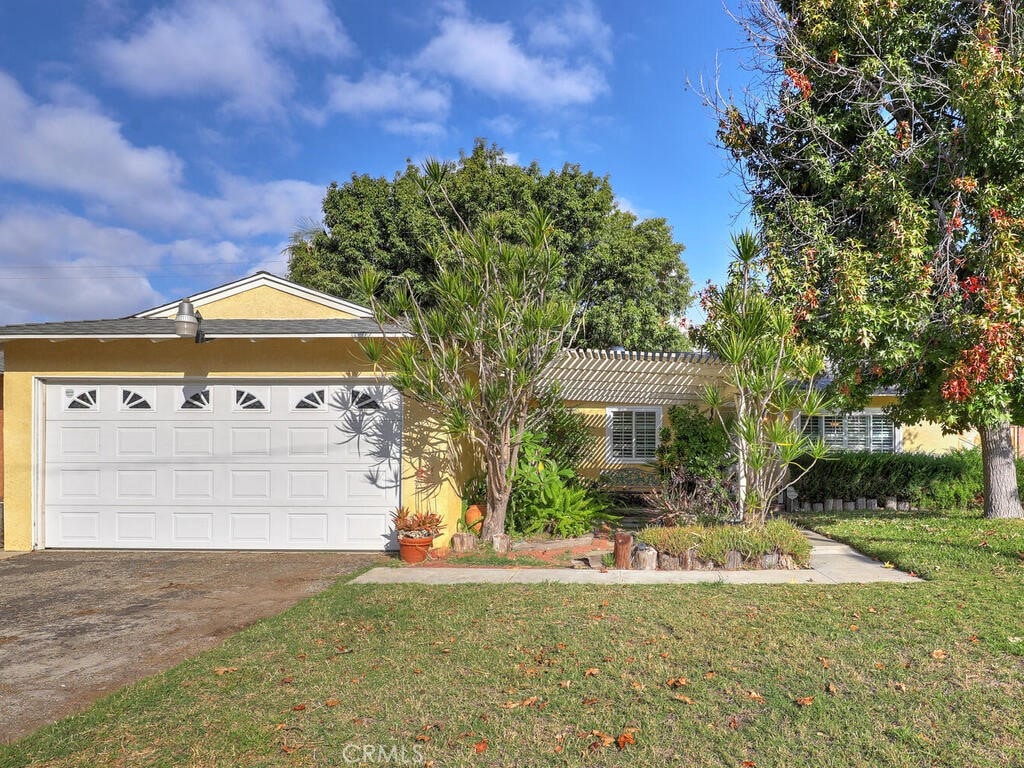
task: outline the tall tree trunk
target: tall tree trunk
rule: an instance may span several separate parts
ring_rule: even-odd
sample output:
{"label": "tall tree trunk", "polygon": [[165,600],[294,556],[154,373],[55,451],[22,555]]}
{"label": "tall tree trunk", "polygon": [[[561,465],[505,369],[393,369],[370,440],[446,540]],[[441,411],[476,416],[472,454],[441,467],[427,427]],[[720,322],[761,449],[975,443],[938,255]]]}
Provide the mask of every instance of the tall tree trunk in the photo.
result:
{"label": "tall tree trunk", "polygon": [[984,474],[984,512],[986,518],[1024,518],[1024,509],[1022,509],[1017,482],[1015,460],[1010,425],[1008,421],[980,427]]}
{"label": "tall tree trunk", "polygon": [[508,479],[509,468],[507,459],[503,460],[499,457],[491,456],[486,459],[487,471],[487,508],[481,531],[481,538],[488,543],[493,535],[505,533],[507,510],[511,489]]}

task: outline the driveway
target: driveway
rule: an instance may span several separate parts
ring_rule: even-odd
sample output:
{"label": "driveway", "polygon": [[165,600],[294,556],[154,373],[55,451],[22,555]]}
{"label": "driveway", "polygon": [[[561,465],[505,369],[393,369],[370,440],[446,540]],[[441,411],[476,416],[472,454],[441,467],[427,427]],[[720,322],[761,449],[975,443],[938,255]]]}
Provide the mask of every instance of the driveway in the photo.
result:
{"label": "driveway", "polygon": [[0,560],[0,741],[11,741],[61,717],[83,709],[88,703],[129,683],[158,672],[215,645],[256,620],[279,613],[301,599],[330,586],[340,575],[383,560],[380,554],[355,553],[62,551],[48,550]]}

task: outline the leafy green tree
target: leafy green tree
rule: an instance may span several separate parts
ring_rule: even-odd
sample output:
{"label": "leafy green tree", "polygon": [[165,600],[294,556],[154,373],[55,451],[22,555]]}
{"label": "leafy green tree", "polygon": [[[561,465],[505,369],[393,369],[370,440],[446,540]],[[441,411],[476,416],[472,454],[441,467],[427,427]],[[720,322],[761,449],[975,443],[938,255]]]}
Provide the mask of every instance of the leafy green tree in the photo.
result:
{"label": "leafy green tree", "polygon": [[429,249],[446,241],[445,231],[476,227],[486,218],[498,239],[514,238],[530,218],[533,205],[550,212],[553,226],[549,246],[563,255],[562,280],[580,286],[583,324],[578,345],[605,348],[619,345],[638,350],[686,349],[687,339],[676,324],[691,302],[691,283],[685,263],[679,258],[684,247],[673,240],[671,229],[663,218],[642,220],[618,207],[608,178],[582,171],[579,165],[565,164],[561,170],[543,173],[536,162],[525,168],[509,163],[502,149],[478,139],[470,155],[462,155],[446,182],[446,197],[432,203],[419,192],[424,172],[411,163],[391,180],[355,174],[346,184],[329,186],[323,204],[323,226],[297,231],[288,250],[290,279],[347,299],[359,299],[358,276],[366,266],[406,280],[414,287],[423,287],[438,274]]}
{"label": "leafy green tree", "polygon": [[[480,216],[475,227],[445,228],[445,243],[428,249],[429,259],[438,266],[429,277],[414,282],[409,276],[390,275],[372,266],[365,266],[360,274],[361,300],[369,300],[381,328],[401,327],[406,335],[388,341],[374,340],[363,343],[369,359],[389,371],[394,386],[435,413],[451,435],[465,435],[479,448],[486,469],[487,513],[481,533],[486,538],[504,532],[513,476],[532,406],[536,411],[541,374],[578,328],[577,296],[565,290],[563,256],[551,242],[553,229],[549,216],[536,207],[519,222],[520,230],[501,237],[495,220]],[[420,192],[434,210],[442,210],[450,196],[446,186],[451,177],[448,165],[430,160],[419,178]]]}
{"label": "leafy green tree", "polygon": [[[729,434],[737,478],[737,495],[743,520],[750,525],[763,525],[775,504],[778,494],[797,480],[828,450],[822,441],[809,439],[799,425],[799,414],[816,415],[829,409],[830,399],[814,382],[824,373],[824,358],[814,347],[798,340],[792,310],[770,295],[760,259],[763,251],[754,234],[745,232],[733,238],[734,257],[729,270],[729,282],[723,287],[708,287],[701,299],[708,317],[697,336],[707,349],[729,365],[723,383],[706,387],[703,399]],[[803,457],[802,468],[795,463]]]}
{"label": "leafy green tree", "polygon": [[743,170],[763,238],[769,246],[772,285],[797,309],[802,334],[823,344],[837,368],[837,383],[852,405],[862,404],[879,385],[896,385],[904,395],[892,414],[903,423],[928,418],[955,432],[973,427],[980,431],[985,467],[985,513],[991,517],[1022,517],[1013,461],[1010,423],[1024,416],[1024,240],[1024,21],[1019,0],[897,0],[875,3],[829,0],[760,0],[748,4],[745,23],[767,91],[742,105],[711,100],[720,117],[719,138]]}

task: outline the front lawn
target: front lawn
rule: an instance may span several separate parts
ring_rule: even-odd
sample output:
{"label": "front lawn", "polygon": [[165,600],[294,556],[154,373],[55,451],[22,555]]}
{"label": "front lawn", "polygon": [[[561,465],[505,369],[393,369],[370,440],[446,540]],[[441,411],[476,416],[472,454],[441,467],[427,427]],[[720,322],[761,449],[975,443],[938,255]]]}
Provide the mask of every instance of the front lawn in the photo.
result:
{"label": "front lawn", "polygon": [[507,585],[445,587],[340,585],[230,639],[222,647],[111,697],[0,752],[0,765],[387,766],[753,766],[999,766],[1024,765],[1024,523],[983,521],[974,514],[920,515],[877,513],[854,517],[819,516],[807,522],[881,558],[929,577],[927,583],[829,586],[651,586]]}

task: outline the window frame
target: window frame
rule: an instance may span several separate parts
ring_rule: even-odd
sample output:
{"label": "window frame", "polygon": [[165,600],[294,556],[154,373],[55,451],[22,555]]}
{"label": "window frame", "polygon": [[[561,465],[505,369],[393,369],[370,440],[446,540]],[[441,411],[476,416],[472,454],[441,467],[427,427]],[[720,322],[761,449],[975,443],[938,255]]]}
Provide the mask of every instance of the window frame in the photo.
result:
{"label": "window frame", "polygon": [[[890,453],[889,451],[873,450],[872,445],[873,421],[874,417],[881,416],[893,421],[882,408],[867,408],[851,412],[826,412],[813,417],[801,413],[800,420],[801,429],[805,431],[808,420],[816,418],[842,418],[843,434],[843,446],[833,446],[826,443],[829,449],[835,451],[866,451],[870,453]],[[849,428],[848,421],[849,417],[865,417],[865,436],[866,448],[849,448]],[[903,453],[902,438],[902,427],[897,425],[893,422],[893,440],[891,453],[899,453]],[[813,436],[824,439],[824,423],[821,431],[816,432]]]}
{"label": "window frame", "polygon": [[[605,430],[606,444],[605,457],[608,464],[648,464],[656,458],[657,449],[660,445],[660,433],[662,425],[662,408],[658,406],[636,406],[618,405],[606,407],[606,426]],[[654,435],[654,449],[651,456],[636,457],[636,415],[639,412],[654,413],[655,418]],[[614,456],[614,418],[617,413],[632,413],[631,430],[632,457]]]}

